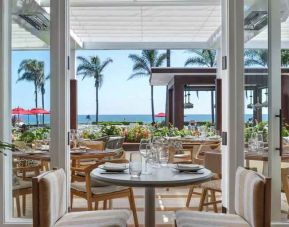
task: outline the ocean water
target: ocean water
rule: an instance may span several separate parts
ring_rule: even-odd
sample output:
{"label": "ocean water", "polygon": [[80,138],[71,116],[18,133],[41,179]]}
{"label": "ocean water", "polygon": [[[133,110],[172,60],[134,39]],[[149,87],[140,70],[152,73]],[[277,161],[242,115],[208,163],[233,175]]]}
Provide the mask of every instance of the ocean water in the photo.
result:
{"label": "ocean water", "polygon": [[[99,122],[104,121],[125,122],[138,122],[151,123],[152,119],[151,120],[151,115],[99,115]],[[195,114],[193,115],[186,115],[185,117],[185,121],[187,121],[194,120],[198,122],[207,121],[211,121],[211,115],[209,114]],[[90,115],[90,120],[87,119],[87,115],[78,115],[78,123],[81,124],[86,124],[95,121],[95,115]],[[21,116],[23,115],[19,116],[20,119],[27,124],[36,124],[36,117],[34,116]],[[45,114],[44,119],[45,124],[49,124],[50,122],[50,116]],[[248,119],[252,118],[252,114],[246,114],[244,117],[244,121],[248,121]],[[156,122],[160,122],[164,120],[164,118],[155,118]],[[263,120],[267,121],[268,119],[268,115],[263,115]],[[42,116],[39,115],[39,122],[42,123]]]}

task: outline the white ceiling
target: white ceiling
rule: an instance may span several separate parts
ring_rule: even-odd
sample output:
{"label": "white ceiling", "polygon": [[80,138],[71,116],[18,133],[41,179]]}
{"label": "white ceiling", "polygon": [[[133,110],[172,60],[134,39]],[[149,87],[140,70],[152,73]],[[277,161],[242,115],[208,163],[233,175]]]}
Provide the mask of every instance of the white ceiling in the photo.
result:
{"label": "white ceiling", "polygon": [[[71,5],[70,20],[72,38],[77,41],[78,45],[85,49],[135,49],[154,48],[165,49],[210,48],[220,45],[221,8],[219,0],[70,0]],[[49,37],[44,38],[32,31],[26,30],[15,23],[12,26],[13,49],[24,49],[47,48],[49,44],[47,45],[45,40],[49,40]],[[265,29],[259,33],[251,35],[252,39],[246,43],[246,47],[259,48],[263,48],[267,46],[267,30]],[[286,17],[282,25],[282,47],[289,48],[289,21]],[[264,3],[262,0],[246,0],[246,10],[262,10]],[[50,0],[34,0],[49,13]],[[289,0],[282,0],[284,3],[283,11],[289,12]]]}

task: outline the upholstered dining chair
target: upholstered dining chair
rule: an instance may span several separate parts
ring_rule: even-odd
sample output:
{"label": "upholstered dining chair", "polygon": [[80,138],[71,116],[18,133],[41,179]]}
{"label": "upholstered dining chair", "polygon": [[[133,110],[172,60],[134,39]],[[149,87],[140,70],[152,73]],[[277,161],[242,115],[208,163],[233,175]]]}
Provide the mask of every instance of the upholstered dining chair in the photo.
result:
{"label": "upholstered dining chair", "polygon": [[26,196],[32,193],[32,182],[30,181],[26,181],[21,179],[16,176],[15,177],[13,180],[14,181],[12,187],[13,193],[13,198],[15,198],[16,204],[17,217],[21,217],[21,212],[20,197],[22,197],[22,213],[24,217],[26,214]]}
{"label": "upholstered dining chair", "polygon": [[[73,206],[73,200],[74,196],[78,196],[87,200],[87,204],[88,210],[92,210],[92,204],[95,203],[95,208],[97,211],[99,202],[103,201],[104,205],[104,209],[107,209],[107,201],[110,201],[114,199],[120,198],[127,197],[134,217],[135,226],[138,227],[138,221],[136,208],[133,191],[130,187],[117,186],[104,183],[90,177],[91,171],[98,167],[99,165],[105,162],[99,162],[84,168],[76,168],[72,167],[71,170],[74,174],[85,176],[81,178],[73,176],[71,177],[72,181],[71,186],[71,209]],[[127,163],[127,160],[120,159],[122,160],[111,160],[108,162],[123,163]]]}
{"label": "upholstered dining chair", "polygon": [[[199,195],[199,193],[194,191],[197,188],[201,188],[202,190],[199,206],[199,211],[203,210],[204,206],[213,205],[214,212],[218,213],[217,204],[222,202],[220,201],[222,200],[216,200],[216,192],[221,192],[221,182],[222,162],[222,158],[221,153],[215,152],[206,152],[204,157],[204,165],[206,168],[211,170],[214,174],[214,175],[213,179],[207,182],[203,183],[199,185],[193,185],[190,189],[187,198],[186,207],[189,207],[192,195],[195,194]],[[210,201],[206,201],[209,197],[210,195]]]}
{"label": "upholstered dining chair", "polygon": [[[289,203],[289,168],[281,168],[281,180],[282,184],[281,193],[282,191],[285,195],[287,202],[288,205]],[[289,209],[287,212],[287,218],[289,218]]]}
{"label": "upholstered dining chair", "polygon": [[209,226],[236,227],[269,227],[271,223],[270,215],[271,217],[271,179],[263,176],[254,171],[239,167],[236,172],[235,191],[235,214],[219,214],[207,212],[189,211],[176,211],[176,223],[177,227],[205,227]]}
{"label": "upholstered dining chair", "polygon": [[33,227],[88,227],[93,226],[106,227],[110,226],[117,227],[126,227],[128,219],[130,215],[128,210],[117,210],[95,211],[75,212],[67,213],[66,186],[66,175],[63,169],[58,170],[50,171],[33,178],[32,182],[33,186]]}

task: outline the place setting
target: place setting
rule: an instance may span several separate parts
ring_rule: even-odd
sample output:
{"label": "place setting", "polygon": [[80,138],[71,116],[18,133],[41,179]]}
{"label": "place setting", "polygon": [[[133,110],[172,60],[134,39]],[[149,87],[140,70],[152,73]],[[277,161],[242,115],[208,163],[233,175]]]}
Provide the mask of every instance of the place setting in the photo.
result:
{"label": "place setting", "polygon": [[126,169],[127,170],[129,169],[129,165],[126,163],[115,163],[107,162],[103,164],[98,166],[98,168],[102,171],[99,173],[104,174],[122,174],[127,173]]}
{"label": "place setting", "polygon": [[180,173],[197,174],[203,174],[204,172],[203,173],[204,166],[196,164],[173,164],[171,167],[176,171],[178,171]]}

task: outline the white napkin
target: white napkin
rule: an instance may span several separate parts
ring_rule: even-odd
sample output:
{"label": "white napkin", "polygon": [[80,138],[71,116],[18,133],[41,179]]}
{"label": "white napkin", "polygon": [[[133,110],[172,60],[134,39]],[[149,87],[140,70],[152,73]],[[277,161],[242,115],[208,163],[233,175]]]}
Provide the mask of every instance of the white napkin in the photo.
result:
{"label": "white napkin", "polygon": [[126,168],[127,165],[124,163],[115,163],[107,162],[103,164],[104,168],[109,169],[120,169],[124,168],[122,169]]}
{"label": "white napkin", "polygon": [[200,168],[200,165],[194,164],[179,164],[177,165],[178,169],[196,169]]}

